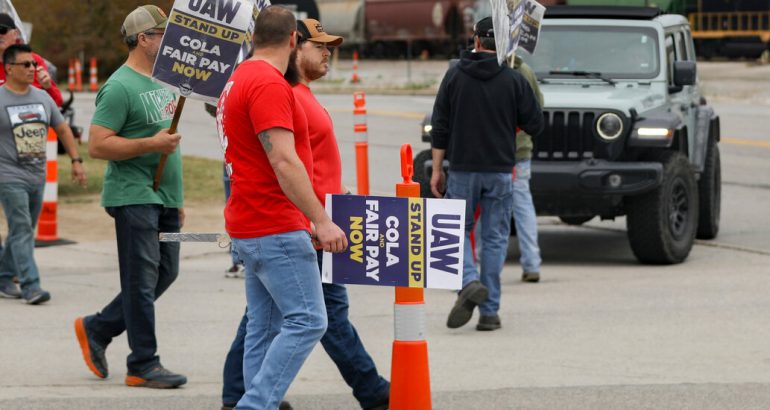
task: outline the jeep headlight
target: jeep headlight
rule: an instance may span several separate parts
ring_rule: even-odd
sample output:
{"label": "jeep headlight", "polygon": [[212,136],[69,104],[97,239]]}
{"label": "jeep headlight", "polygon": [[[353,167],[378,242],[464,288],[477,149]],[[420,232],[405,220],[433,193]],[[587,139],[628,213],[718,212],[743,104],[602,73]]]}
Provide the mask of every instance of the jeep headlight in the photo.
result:
{"label": "jeep headlight", "polygon": [[667,128],[657,127],[639,127],[637,130],[637,134],[640,139],[650,138],[655,139],[668,139],[672,138],[673,134],[673,130]]}
{"label": "jeep headlight", "polygon": [[423,133],[426,134],[430,134],[430,133],[432,130],[432,125],[430,124],[426,124],[424,125],[423,126]]}
{"label": "jeep headlight", "polygon": [[620,116],[614,113],[603,113],[598,119],[596,123],[596,129],[599,136],[603,139],[609,141],[615,140],[622,135],[623,129],[623,122]]}

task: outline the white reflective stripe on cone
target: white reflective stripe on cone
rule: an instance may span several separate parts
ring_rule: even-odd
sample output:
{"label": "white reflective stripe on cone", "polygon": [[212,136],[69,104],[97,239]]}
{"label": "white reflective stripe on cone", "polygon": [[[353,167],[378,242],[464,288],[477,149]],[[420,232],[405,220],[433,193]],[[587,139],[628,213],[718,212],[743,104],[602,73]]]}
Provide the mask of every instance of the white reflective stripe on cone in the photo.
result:
{"label": "white reflective stripe on cone", "polygon": [[55,161],[57,160],[58,150],[58,144],[56,140],[52,141],[48,141],[46,145],[46,159],[49,161]]}
{"label": "white reflective stripe on cone", "polygon": [[43,202],[57,202],[58,198],[58,182],[46,182],[44,189],[44,193]]}
{"label": "white reflective stripe on cone", "polygon": [[419,304],[394,304],[394,326],[395,340],[400,341],[422,341],[426,340],[426,329],[425,306],[423,302]]}

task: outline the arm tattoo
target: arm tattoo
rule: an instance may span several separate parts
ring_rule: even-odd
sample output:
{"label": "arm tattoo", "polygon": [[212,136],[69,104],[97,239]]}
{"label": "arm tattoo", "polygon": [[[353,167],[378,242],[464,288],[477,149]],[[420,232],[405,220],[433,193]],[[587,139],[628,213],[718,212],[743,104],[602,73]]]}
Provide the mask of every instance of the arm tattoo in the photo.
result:
{"label": "arm tattoo", "polygon": [[260,141],[266,153],[269,154],[272,150],[273,145],[270,141],[270,136],[267,131],[263,131],[258,134],[258,136]]}

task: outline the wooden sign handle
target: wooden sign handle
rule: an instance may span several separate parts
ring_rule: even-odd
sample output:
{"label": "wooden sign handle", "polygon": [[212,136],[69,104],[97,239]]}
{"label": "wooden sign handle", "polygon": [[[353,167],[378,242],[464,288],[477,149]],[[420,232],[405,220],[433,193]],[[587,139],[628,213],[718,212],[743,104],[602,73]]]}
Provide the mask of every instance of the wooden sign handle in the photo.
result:
{"label": "wooden sign handle", "polygon": [[[176,133],[177,128],[180,118],[186,99],[184,96],[180,96],[177,104],[172,122],[168,132],[172,134]],[[153,191],[157,191],[159,187],[160,183],[168,156],[168,154],[162,154],[154,177],[153,186]]]}

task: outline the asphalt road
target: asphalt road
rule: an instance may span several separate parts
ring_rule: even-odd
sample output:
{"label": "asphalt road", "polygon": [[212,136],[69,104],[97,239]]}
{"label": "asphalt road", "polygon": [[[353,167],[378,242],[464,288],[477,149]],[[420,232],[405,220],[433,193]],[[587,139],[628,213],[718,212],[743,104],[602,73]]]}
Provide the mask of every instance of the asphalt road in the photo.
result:
{"label": "asphalt road", "polygon": [[[770,105],[749,104],[738,101],[712,102],[721,119],[723,140],[720,145],[723,177],[723,201],[721,231],[717,240],[701,243],[710,246],[725,246],[770,253],[770,214],[764,204],[770,203],[770,132]],[[414,154],[430,146],[420,141],[420,122],[425,113],[431,110],[434,96],[367,95],[370,178],[370,190],[371,194],[390,195],[395,192],[395,184],[401,181],[399,155],[402,144],[411,143]],[[222,158],[213,118],[206,113],[202,103],[193,101],[186,105],[179,128],[183,135],[182,150],[184,154],[218,159]],[[354,136],[353,129],[353,100],[350,94],[319,94],[318,99],[327,109],[333,118],[343,163],[343,181],[351,188],[356,188]],[[79,122],[89,118],[93,109],[93,94],[82,94],[77,100]],[[586,226],[625,230],[625,219],[620,218],[614,222],[591,222]],[[543,251],[548,252],[547,243],[543,243]],[[551,223],[550,219],[543,219],[544,223]],[[570,232],[571,228],[564,227],[565,232]],[[548,235],[544,235],[543,240],[549,240]]]}
{"label": "asphalt road", "polygon": [[[626,242],[624,222],[591,222],[582,227],[566,227],[553,218],[539,219],[544,263],[541,284],[521,284],[515,241],[511,244],[503,277],[502,330],[478,334],[471,325],[451,332],[443,325],[455,295],[445,291],[425,292],[434,409],[765,409],[770,407],[770,306],[767,296],[770,291],[770,171],[770,106],[718,98],[713,102],[722,118],[723,205],[721,231],[717,240],[697,243],[686,263],[674,266],[645,266],[637,264]],[[207,244],[184,245],[181,277],[158,303],[159,345],[164,365],[188,375],[191,383],[175,391],[150,391],[123,387],[124,359],[128,351],[124,335],[116,339],[107,351],[112,377],[105,381],[96,380],[82,364],[71,327],[74,317],[100,308],[118,289],[113,241],[37,249],[37,259],[54,299],[45,306],[29,307],[14,301],[0,300],[5,319],[0,326],[0,409],[217,409],[223,359],[244,305],[242,282],[221,278],[229,256]],[[398,179],[398,152],[402,143],[412,143],[416,150],[428,147],[419,141],[419,120],[432,104],[432,96],[368,96],[372,193],[391,194]],[[350,287],[351,317],[382,374],[389,375],[392,334],[392,290],[372,287]],[[313,353],[289,391],[288,399],[299,409],[356,409],[356,404],[329,359],[320,348]],[[221,158],[213,122],[199,103],[188,104],[182,117],[183,153]],[[346,183],[355,187],[351,95],[321,95],[320,99],[333,116],[343,158]],[[93,103],[93,95],[77,95],[78,122],[86,122]]]}

